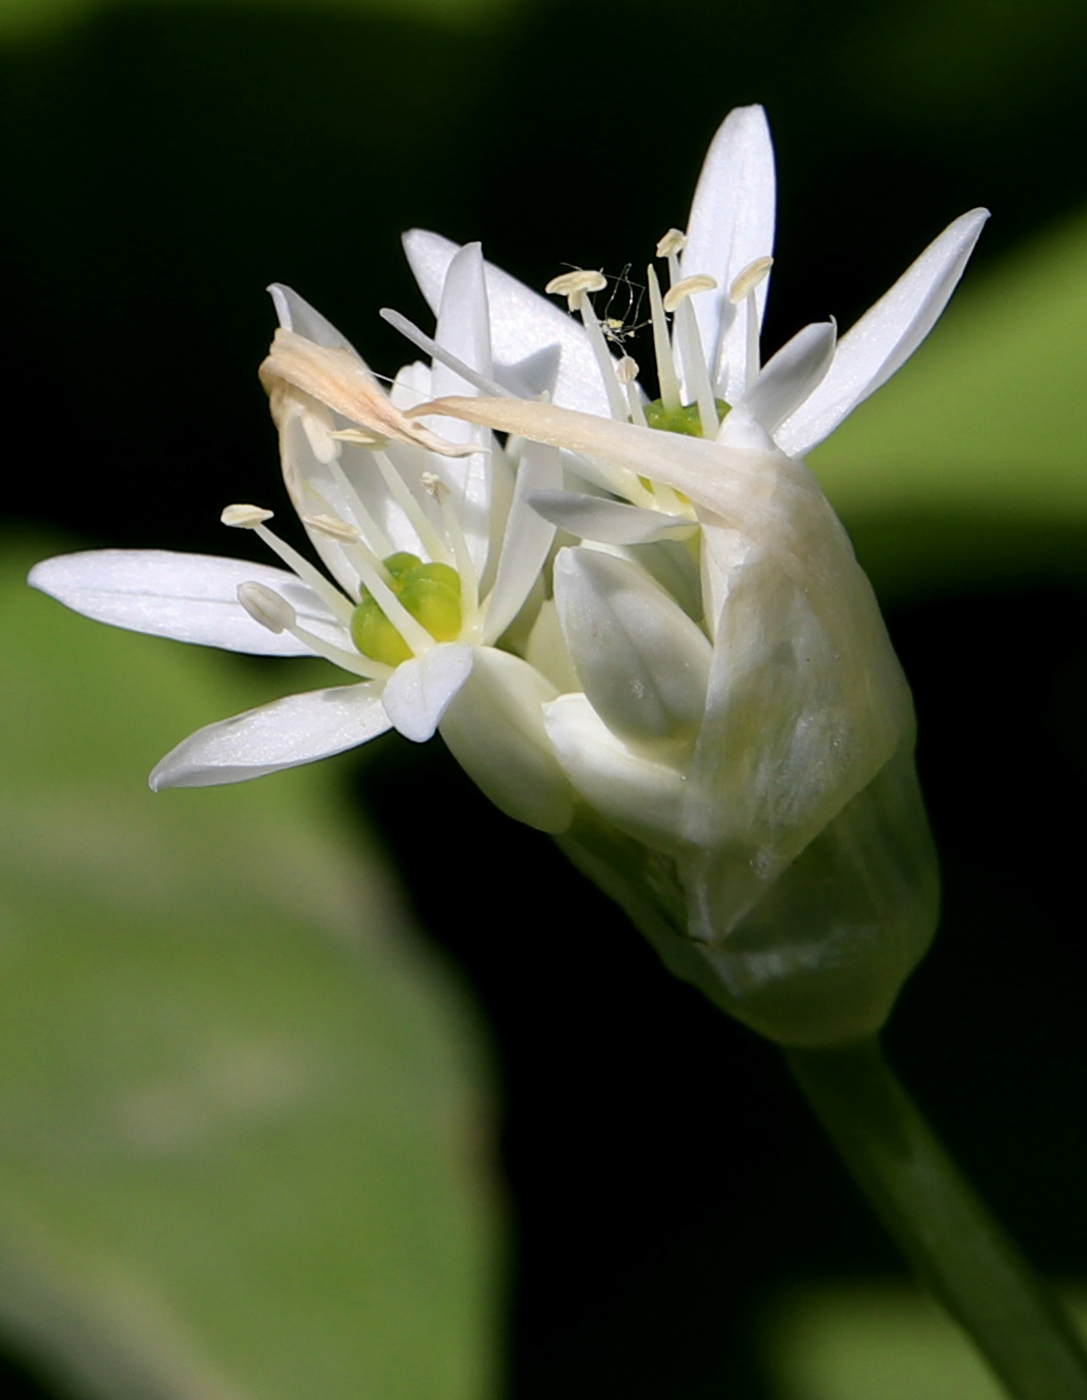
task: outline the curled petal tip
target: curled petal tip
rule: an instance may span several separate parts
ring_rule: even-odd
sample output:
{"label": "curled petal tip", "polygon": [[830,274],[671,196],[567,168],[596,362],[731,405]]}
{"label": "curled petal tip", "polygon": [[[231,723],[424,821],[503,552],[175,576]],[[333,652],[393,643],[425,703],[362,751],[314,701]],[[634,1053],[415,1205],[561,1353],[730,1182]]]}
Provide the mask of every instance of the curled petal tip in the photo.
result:
{"label": "curled petal tip", "polygon": [[392,403],[364,362],[346,347],[320,345],[281,327],[275,334],[269,354],[260,367],[260,377],[273,401],[273,414],[283,386],[327,406],[377,438],[404,441],[444,456],[457,457],[472,455],[481,449],[475,444],[454,444],[410,419]]}

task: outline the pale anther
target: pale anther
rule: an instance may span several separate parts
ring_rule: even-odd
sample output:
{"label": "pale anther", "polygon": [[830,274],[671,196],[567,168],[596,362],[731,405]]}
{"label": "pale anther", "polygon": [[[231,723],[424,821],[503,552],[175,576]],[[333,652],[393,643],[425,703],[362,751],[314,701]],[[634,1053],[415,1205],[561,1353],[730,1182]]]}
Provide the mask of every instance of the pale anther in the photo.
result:
{"label": "pale anther", "polygon": [[297,616],[294,608],[276,592],[262,584],[253,581],[238,585],[237,597],[240,604],[253,619],[273,633],[278,634],[296,625]]}
{"label": "pale anther", "polygon": [[706,274],[696,274],[685,278],[673,285],[663,296],[663,304],[665,311],[672,313],[686,297],[702,291],[714,290],[718,286],[716,279]]}
{"label": "pale anther", "polygon": [[361,533],[357,527],[337,517],[325,514],[302,516],[304,523],[331,538],[344,543],[353,543],[359,541],[361,537]]}
{"label": "pale anther", "polygon": [[434,473],[428,471],[421,473],[420,480],[425,491],[434,498],[440,500],[442,495],[447,489],[445,482]]}
{"label": "pale anther", "polygon": [[221,514],[221,523],[227,526],[237,528],[252,528],[272,518],[274,513],[270,510],[264,509],[251,504],[233,504],[226,507]]}
{"label": "pale anther", "polygon": [[387,443],[387,438],[360,428],[350,428],[339,430],[329,431],[326,436],[331,439],[366,447],[383,446]]}
{"label": "pale anther", "polygon": [[656,247],[656,255],[663,258],[679,253],[685,247],[687,240],[686,234],[679,229],[671,228],[659,240]]}
{"label": "pale anther", "polygon": [[743,268],[733,281],[729,289],[729,299],[734,305],[740,303],[762,282],[769,272],[774,260],[772,256],[766,255],[757,258]]}
{"label": "pale anther", "polygon": [[638,363],[630,356],[626,354],[616,363],[615,370],[616,376],[621,384],[628,385],[632,383],[637,379],[639,371]]}
{"label": "pale anther", "polygon": [[549,281],[545,288],[547,294],[566,295],[570,311],[579,310],[586,294],[603,290],[607,284],[607,280],[600,271],[577,269],[557,276]]}

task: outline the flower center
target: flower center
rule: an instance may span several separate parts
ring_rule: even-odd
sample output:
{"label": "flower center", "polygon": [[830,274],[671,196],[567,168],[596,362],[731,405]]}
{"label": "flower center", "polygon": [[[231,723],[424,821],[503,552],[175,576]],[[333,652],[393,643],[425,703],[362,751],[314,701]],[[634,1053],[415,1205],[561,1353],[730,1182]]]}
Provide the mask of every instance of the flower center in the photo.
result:
{"label": "flower center", "polygon": [[[392,591],[406,610],[439,642],[455,640],[460,634],[462,625],[461,580],[456,570],[445,563],[425,563],[413,554],[402,550],[389,556],[382,561],[389,576]],[[352,638],[361,655],[394,667],[412,656],[411,650],[368,590],[363,589],[360,602],[353,612],[350,624]]]}
{"label": "flower center", "polygon": [[[703,420],[698,402],[673,407],[669,407],[661,398],[648,403],[643,407],[647,427],[698,437],[704,437]],[[714,399],[718,420],[723,419],[729,410],[729,406],[723,399]]]}

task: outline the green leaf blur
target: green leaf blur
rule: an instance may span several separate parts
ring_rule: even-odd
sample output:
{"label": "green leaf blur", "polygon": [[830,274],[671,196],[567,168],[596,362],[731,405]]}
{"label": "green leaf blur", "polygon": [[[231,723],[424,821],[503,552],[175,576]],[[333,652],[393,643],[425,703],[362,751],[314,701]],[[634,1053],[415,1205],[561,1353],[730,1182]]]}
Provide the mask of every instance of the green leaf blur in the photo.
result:
{"label": "green leaf blur", "polygon": [[[484,1061],[472,1010],[445,968],[419,943],[377,853],[339,796],[332,763],[235,788],[150,794],[144,777],[154,759],[193,728],[268,698],[266,675],[210,653],[98,626],[24,587],[26,565],[54,549],[6,543],[0,576],[0,812],[0,1318],[5,1332],[84,1395],[215,1400],[477,1399],[491,1392],[497,1220],[489,1173]],[[324,678],[285,665],[274,673],[280,687]]]}
{"label": "green leaf blur", "polygon": [[[963,1334],[930,1299],[908,1284],[878,1279],[845,1284],[827,1283],[793,1291],[768,1308],[764,1327],[763,1350],[775,1400],[922,1400],[1001,1400],[1005,1393]],[[1087,1293],[1078,1287],[1064,1290],[1064,1300],[1077,1324],[1087,1331]]]}
{"label": "green leaf blur", "polygon": [[[471,22],[506,11],[510,0],[270,0],[240,0],[241,5],[257,9],[307,9],[317,11],[366,14],[449,23]],[[52,30],[109,7],[107,0],[0,0],[0,39],[30,37]],[[140,0],[150,8],[163,5],[163,0]],[[196,4],[215,4],[218,0],[195,0]]]}
{"label": "green leaf blur", "polygon": [[1087,219],[1082,218],[1008,256],[987,274],[970,278],[933,335],[910,362],[812,455],[811,465],[856,538],[864,562],[883,591],[933,589],[966,580],[1021,578],[1041,569],[1086,576],[1082,534],[1087,526],[1087,249]]}

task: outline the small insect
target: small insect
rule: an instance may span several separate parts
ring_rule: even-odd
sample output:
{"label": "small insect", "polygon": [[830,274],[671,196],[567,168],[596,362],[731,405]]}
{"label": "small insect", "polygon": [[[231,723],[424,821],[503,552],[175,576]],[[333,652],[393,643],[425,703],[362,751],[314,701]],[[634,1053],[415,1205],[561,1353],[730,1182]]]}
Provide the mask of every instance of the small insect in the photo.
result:
{"label": "small insect", "polygon": [[630,278],[631,263],[627,263],[618,275],[604,274],[611,285],[609,294],[600,319],[604,335],[612,343],[620,347],[651,323],[641,315],[646,288]]}
{"label": "small insect", "polygon": [[608,341],[620,347],[652,322],[640,314],[647,288],[629,278],[631,264],[627,263],[618,275],[588,271],[566,263],[570,270],[551,280],[545,290],[556,295],[567,295],[570,312],[578,310],[578,300],[591,292],[601,292],[610,287],[602,313],[597,313],[601,330]]}

